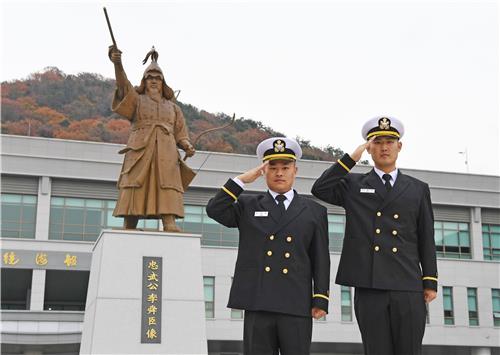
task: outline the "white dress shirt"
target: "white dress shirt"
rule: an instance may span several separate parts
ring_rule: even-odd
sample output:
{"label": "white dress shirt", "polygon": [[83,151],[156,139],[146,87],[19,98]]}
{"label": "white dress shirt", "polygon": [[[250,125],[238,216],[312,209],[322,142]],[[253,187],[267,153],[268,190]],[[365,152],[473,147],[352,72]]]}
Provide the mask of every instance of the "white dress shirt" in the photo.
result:
{"label": "white dress shirt", "polygon": [[[284,200],[284,205],[285,209],[287,209],[294,197],[294,190],[292,189],[287,192],[283,194],[286,198],[286,200]],[[235,178],[231,179],[236,183],[237,183],[243,190],[245,185],[239,178],[235,177]],[[272,196],[277,205],[278,204],[278,200],[277,202],[276,197],[280,194],[269,189],[268,191]]]}
{"label": "white dress shirt", "polygon": [[[392,171],[389,173],[387,174],[391,175],[391,181],[390,179],[391,186],[394,186],[398,173],[398,169],[396,167],[396,169]],[[374,169],[377,174],[380,178],[383,184],[385,185],[385,180],[383,179],[383,175],[386,174],[385,172],[381,170],[376,167],[374,167]]]}

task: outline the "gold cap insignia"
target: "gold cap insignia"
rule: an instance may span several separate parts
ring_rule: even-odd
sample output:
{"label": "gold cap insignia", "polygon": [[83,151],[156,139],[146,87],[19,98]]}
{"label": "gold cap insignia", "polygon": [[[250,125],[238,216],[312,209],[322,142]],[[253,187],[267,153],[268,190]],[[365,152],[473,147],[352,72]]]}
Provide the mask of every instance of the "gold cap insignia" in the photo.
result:
{"label": "gold cap insignia", "polygon": [[384,117],[380,119],[378,123],[379,123],[379,128],[382,130],[386,130],[390,129],[391,122],[388,118]]}
{"label": "gold cap insignia", "polygon": [[276,140],[274,143],[274,150],[276,153],[280,153],[285,151],[285,142],[281,140]]}

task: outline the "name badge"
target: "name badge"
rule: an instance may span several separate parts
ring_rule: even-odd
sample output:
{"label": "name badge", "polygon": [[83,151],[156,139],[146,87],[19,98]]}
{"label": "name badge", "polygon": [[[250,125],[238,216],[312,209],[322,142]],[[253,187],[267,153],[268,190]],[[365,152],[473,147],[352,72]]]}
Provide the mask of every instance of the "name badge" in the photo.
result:
{"label": "name badge", "polygon": [[268,211],[255,211],[254,216],[257,217],[267,217],[268,215]]}
{"label": "name badge", "polygon": [[375,193],[375,189],[361,188],[360,191],[360,193]]}

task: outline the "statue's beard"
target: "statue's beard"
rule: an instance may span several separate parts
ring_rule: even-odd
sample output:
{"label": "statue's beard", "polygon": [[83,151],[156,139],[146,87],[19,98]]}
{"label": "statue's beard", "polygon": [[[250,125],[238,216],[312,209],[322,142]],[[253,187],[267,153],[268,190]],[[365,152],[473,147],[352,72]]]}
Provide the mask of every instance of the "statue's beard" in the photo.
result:
{"label": "statue's beard", "polygon": [[147,95],[154,99],[156,98],[160,98],[161,96],[161,89],[159,88],[147,88],[146,91]]}

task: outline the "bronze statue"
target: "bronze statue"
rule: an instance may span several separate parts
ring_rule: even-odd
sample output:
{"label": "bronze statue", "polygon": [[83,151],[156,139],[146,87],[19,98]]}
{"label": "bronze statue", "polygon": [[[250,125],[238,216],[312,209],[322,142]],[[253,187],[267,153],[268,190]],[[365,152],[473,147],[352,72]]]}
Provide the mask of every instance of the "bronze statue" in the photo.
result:
{"label": "bronze statue", "polygon": [[130,120],[132,124],[127,146],[118,153],[125,155],[118,183],[119,195],[113,216],[124,217],[124,228],[135,229],[139,219],[162,219],[164,231],[179,232],[180,228],[175,223],[175,219],[184,217],[183,194],[195,174],[182,160],[177,148],[184,149],[187,158],[195,154],[195,150],[189,139],[188,131],[182,111],[176,103],[173,90],[166,84],[163,72],[157,63],[158,53],[154,48],[148,53],[144,63],[151,57],[152,61],[145,71],[139,87],[133,87],[127,78],[121,60],[121,52],[114,43],[109,49],[109,57],[115,66],[116,88],[111,109]]}

